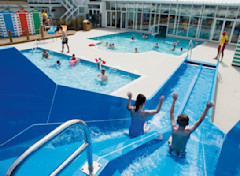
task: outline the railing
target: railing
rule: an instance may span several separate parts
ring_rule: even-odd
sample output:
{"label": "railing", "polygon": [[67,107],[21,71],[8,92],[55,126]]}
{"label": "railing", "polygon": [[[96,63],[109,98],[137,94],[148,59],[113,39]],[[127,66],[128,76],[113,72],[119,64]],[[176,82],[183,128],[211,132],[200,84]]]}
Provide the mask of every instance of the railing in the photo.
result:
{"label": "railing", "polygon": [[50,140],[52,139],[60,133],[71,126],[76,124],[80,124],[83,128],[85,133],[85,142],[69,157],[55,170],[49,175],[54,176],[56,175],[70,162],[76,157],[84,150],[87,148],[87,153],[88,165],[89,173],[92,173],[93,169],[92,151],[92,147],[89,130],[85,122],[81,120],[76,119],[74,120],[70,120],[61,125],[54,130],[46,136],[27,149],[27,150],[14,161],[5,174],[5,176],[12,176],[15,171],[22,163],[25,159],[42,146]]}
{"label": "railing", "polygon": [[192,54],[192,50],[193,46],[192,40],[190,40],[188,46],[188,51],[187,56],[188,60],[191,59]]}

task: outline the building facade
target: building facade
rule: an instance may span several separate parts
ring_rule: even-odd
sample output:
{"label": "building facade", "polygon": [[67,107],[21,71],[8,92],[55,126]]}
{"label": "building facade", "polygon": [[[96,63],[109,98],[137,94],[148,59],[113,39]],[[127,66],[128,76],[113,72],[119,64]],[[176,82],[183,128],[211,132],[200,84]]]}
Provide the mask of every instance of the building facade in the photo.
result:
{"label": "building facade", "polygon": [[236,45],[240,31],[240,6],[235,4],[215,5],[217,4],[188,4],[176,1],[171,3],[152,2],[148,1],[105,1],[106,10],[102,13],[106,13],[105,18],[104,26],[112,28],[128,29],[141,32],[156,34],[165,29],[167,36],[170,36],[199,39],[197,40],[219,41],[223,30],[229,37],[229,43]]}

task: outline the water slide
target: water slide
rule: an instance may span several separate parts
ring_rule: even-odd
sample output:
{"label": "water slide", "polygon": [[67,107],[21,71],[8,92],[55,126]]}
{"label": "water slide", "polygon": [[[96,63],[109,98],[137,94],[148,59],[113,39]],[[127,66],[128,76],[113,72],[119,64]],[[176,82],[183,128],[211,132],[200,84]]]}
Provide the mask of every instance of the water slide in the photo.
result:
{"label": "water slide", "polygon": [[[182,160],[169,156],[167,149],[167,140],[170,135],[169,111],[172,99],[170,94],[175,91],[180,95],[176,104],[175,111],[176,115],[182,113],[190,114],[190,122],[193,123],[199,118],[199,114],[203,111],[207,100],[211,100],[213,94],[216,70],[199,65],[195,66],[190,64],[183,63],[169,79],[147,102],[146,108],[155,108],[158,103],[158,97],[163,94],[166,98],[160,113],[152,117],[149,121],[151,128],[147,134],[134,138],[129,138],[127,127],[129,123],[129,119],[122,115],[121,116],[123,120],[113,122],[114,118],[107,121],[103,119],[104,125],[98,125],[97,121],[90,127],[93,144],[93,160],[98,162],[102,166],[97,175],[114,174],[128,175],[132,173],[142,175],[149,173],[155,174],[159,172],[165,174],[169,173],[173,174],[173,172],[185,174],[190,170],[192,175],[211,175],[213,170],[216,165],[217,157],[219,153],[223,138],[223,133],[210,123],[211,115],[211,111],[207,118],[198,130],[192,135],[187,148],[188,152],[186,159]],[[15,175],[27,175],[31,174],[38,175],[49,175],[62,163],[84,142],[82,132],[77,125],[70,128],[46,143],[25,160],[16,171]],[[60,172],[60,175],[84,175],[81,169],[87,160],[86,156],[84,152],[78,156]],[[116,103],[115,99],[111,99],[107,101],[117,104],[108,110],[108,114],[111,116],[117,112],[125,107],[127,101],[121,100]],[[16,159],[16,155],[12,158],[7,158],[0,161],[0,168],[2,163],[12,162]],[[154,140],[160,134],[164,135],[163,141]],[[63,92],[72,93],[72,91],[63,88],[58,91]],[[169,164],[177,170],[170,169]],[[102,111],[98,112],[105,114],[106,110]],[[97,96],[94,93],[93,97]],[[105,131],[104,126],[107,128]]]}

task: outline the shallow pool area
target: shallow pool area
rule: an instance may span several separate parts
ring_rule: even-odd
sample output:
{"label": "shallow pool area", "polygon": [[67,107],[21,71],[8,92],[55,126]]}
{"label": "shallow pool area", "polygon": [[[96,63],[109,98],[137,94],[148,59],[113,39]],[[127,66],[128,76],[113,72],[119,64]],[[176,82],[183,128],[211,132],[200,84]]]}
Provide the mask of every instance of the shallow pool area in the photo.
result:
{"label": "shallow pool area", "polygon": [[[157,52],[180,56],[188,51],[188,48],[189,40],[169,37],[163,38],[157,38],[148,34],[148,38],[142,38],[142,34],[141,33],[133,32],[126,32],[122,33],[114,34],[109,35],[91,38],[89,39],[97,40],[101,42],[96,45],[96,47],[102,50],[110,52],[129,53],[134,53],[135,49],[136,48],[137,48],[139,53],[141,53],[151,51],[155,51]],[[109,49],[109,48],[105,46],[108,41],[108,45],[114,43],[115,47],[114,49]],[[193,41],[193,46],[199,45],[203,43],[198,41]],[[177,46],[175,50],[173,52],[174,43],[180,42]],[[158,42],[160,48],[155,48],[154,45],[155,47],[156,42]],[[136,38],[135,40],[131,40],[132,35]]]}
{"label": "shallow pool area", "polygon": [[[79,89],[92,91],[95,92],[108,94],[129,83],[140,77],[139,75],[134,74],[116,69],[111,67],[103,66],[106,70],[108,77],[108,84],[101,85],[97,79],[101,73],[100,74],[100,69],[98,69],[94,59],[93,58],[93,62],[86,61],[81,59],[79,63],[75,64],[74,66],[70,66],[69,62],[70,56],[54,52],[48,50],[50,55],[50,59],[44,60],[42,56],[43,49],[38,48],[33,50],[32,49],[22,50],[21,53],[25,56],[42,71],[50,78],[59,85],[67,86]],[[57,68],[55,64],[58,59],[61,63],[60,69]]]}

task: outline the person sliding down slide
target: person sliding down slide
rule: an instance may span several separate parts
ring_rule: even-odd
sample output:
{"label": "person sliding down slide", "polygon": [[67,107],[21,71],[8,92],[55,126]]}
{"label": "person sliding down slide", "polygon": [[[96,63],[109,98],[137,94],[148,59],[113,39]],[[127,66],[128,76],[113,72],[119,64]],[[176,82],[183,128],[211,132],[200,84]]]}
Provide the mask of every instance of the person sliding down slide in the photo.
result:
{"label": "person sliding down slide", "polygon": [[130,111],[132,119],[131,124],[129,130],[129,136],[134,137],[145,134],[150,128],[147,124],[146,120],[148,116],[150,116],[156,114],[160,111],[162,104],[165,98],[162,95],[159,99],[160,101],[158,106],[156,110],[143,110],[146,101],[146,97],[142,94],[138,94],[137,99],[135,103],[135,106],[131,106],[132,93],[130,91],[127,95],[129,98],[127,106],[127,109]]}
{"label": "person sliding down slide", "polygon": [[177,93],[173,93],[172,95],[173,99],[172,106],[171,104],[170,117],[171,125],[172,129],[172,133],[169,139],[169,153],[174,156],[181,157],[179,158],[184,158],[186,154],[186,145],[190,136],[197,128],[202,122],[204,119],[209,109],[214,106],[214,102],[212,101],[207,103],[206,107],[200,118],[194,125],[189,128],[186,129],[186,127],[189,123],[189,118],[187,115],[183,114],[179,115],[177,119],[177,124],[179,125],[176,125],[174,117],[174,109],[175,103],[178,97],[178,95]]}

